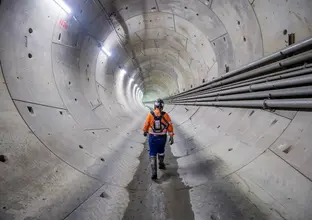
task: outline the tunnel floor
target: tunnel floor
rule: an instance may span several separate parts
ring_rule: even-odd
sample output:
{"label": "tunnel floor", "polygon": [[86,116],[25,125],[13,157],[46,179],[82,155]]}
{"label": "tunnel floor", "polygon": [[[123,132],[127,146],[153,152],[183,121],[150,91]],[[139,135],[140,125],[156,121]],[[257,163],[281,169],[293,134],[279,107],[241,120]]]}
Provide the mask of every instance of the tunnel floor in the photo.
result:
{"label": "tunnel floor", "polygon": [[[124,216],[123,220],[145,219],[152,220],[164,220],[168,219],[173,220],[185,219],[190,220],[194,220],[194,214],[191,207],[189,192],[189,188],[184,185],[178,173],[178,165],[177,160],[173,155],[169,146],[166,146],[166,158],[165,162],[167,167],[164,171],[158,169],[158,181],[153,181],[150,179],[151,175],[148,153],[148,143],[145,143],[144,148],[140,156],[140,164],[133,179],[128,185],[128,189],[130,196],[130,202]],[[176,190],[177,188],[182,190]]]}
{"label": "tunnel floor", "polygon": [[[163,171],[158,169],[158,181],[153,181],[150,179],[151,175],[148,152],[148,143],[145,142],[143,150],[139,158],[140,162],[132,181],[128,185],[127,189],[129,193],[129,197],[130,201],[124,215],[123,220],[132,220],[136,219],[153,220],[181,220],[206,219],[217,220],[221,219],[228,220],[259,220],[272,218],[261,212],[258,207],[254,204],[236,188],[235,184],[227,178],[215,178],[214,173],[217,165],[210,161],[206,161],[205,165],[193,167],[188,171],[194,174],[194,178],[198,175],[203,175],[208,176],[210,180],[207,183],[192,187],[185,185],[183,180],[185,176],[179,174],[178,170],[180,169],[178,162],[179,158],[173,155],[171,147],[167,143],[165,161],[167,169]],[[179,128],[175,131],[179,132]]]}

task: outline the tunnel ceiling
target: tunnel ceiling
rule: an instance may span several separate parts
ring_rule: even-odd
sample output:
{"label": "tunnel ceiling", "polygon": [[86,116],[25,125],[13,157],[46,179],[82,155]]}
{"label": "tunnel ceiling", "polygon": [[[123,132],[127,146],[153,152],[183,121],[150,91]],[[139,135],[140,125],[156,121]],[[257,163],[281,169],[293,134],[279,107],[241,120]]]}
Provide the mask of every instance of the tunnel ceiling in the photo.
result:
{"label": "tunnel ceiling", "polygon": [[[229,26],[230,19],[224,16],[224,3],[219,1],[169,1],[165,0],[131,1],[103,1],[98,1],[91,7],[85,7],[83,2],[79,4],[73,1],[66,1],[72,8],[72,13],[84,26],[91,34],[95,28],[101,27],[101,32],[94,35],[99,36],[103,45],[113,55],[107,59],[106,71],[115,72],[122,67],[127,70],[127,77],[142,81],[141,87],[145,94],[144,100],[152,99],[161,96],[172,95],[199,85],[213,78],[263,55],[260,29],[254,12],[250,4],[246,1],[227,3],[229,8],[239,5],[245,9],[231,12],[231,17],[238,19]],[[240,56],[239,52],[235,55],[234,50],[238,45],[242,53],[252,51],[252,56],[235,59],[235,56]],[[252,44],[245,42],[244,37],[237,38],[237,33],[247,36],[247,29],[254,29],[248,33],[248,41],[252,41]],[[79,13],[81,8],[83,13]]]}

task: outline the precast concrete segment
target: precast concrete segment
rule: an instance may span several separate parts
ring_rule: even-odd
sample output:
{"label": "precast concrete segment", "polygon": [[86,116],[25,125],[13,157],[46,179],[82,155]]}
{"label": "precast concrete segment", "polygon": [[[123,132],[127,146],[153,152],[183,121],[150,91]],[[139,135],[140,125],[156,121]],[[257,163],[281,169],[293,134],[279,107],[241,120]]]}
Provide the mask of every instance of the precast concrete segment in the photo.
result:
{"label": "precast concrete segment", "polygon": [[[289,34],[294,34],[296,42],[312,36],[311,21],[311,2],[307,0],[288,1],[268,0],[213,1],[209,0],[136,0],[120,1],[96,0],[92,1],[78,0],[65,1],[73,11],[69,15],[52,0],[1,0],[0,5],[0,102],[0,219],[91,219],[122,219],[129,205],[129,195],[126,188],[136,174],[145,139],[140,132],[148,110],[142,105],[140,91],[144,92],[144,101],[154,100],[161,96],[169,96],[190,89],[283,48],[288,44]],[[219,108],[166,105],[165,109],[172,117],[176,129],[175,144],[171,146],[172,157],[169,161],[175,168],[173,180],[178,175],[182,184],[174,184],[165,195],[152,194],[157,204],[164,204],[164,200],[183,193],[189,198],[188,210],[198,219],[311,219],[311,189],[310,154],[311,112],[290,111],[270,111],[247,109]],[[109,58],[101,49],[102,45],[112,54]],[[121,68],[126,69],[127,74],[121,75]],[[151,210],[143,204],[140,208]],[[141,178],[150,178],[142,173]]]}

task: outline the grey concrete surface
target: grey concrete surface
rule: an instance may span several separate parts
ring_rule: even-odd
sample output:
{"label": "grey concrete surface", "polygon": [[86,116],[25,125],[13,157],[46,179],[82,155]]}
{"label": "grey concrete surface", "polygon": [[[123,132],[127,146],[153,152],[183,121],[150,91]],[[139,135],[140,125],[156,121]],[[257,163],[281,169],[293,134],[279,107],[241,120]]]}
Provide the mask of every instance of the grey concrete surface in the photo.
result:
{"label": "grey concrete surface", "polygon": [[[148,0],[64,0],[73,11],[67,14],[54,0],[0,0],[0,220],[53,220],[66,219],[97,220],[138,219],[203,220],[270,219],[307,220],[312,219],[312,183],[311,112],[291,111],[268,111],[251,109],[178,106],[167,105],[165,109],[173,119],[176,131],[175,144],[167,148],[167,160],[168,170],[160,173],[160,182],[154,184],[150,180],[146,143],[146,138],[142,136],[141,128],[148,110],[141,102],[175,94],[199,85],[234,69],[272,53],[288,45],[288,34],[294,33],[297,42],[312,36],[312,0],[283,1],[279,0]],[[102,45],[111,53],[110,57],[101,50]]]}

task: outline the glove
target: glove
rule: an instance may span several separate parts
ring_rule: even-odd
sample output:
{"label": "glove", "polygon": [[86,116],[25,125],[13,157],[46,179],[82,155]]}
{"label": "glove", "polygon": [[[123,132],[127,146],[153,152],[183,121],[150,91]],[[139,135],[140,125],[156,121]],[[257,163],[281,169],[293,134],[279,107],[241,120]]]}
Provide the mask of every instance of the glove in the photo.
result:
{"label": "glove", "polygon": [[169,141],[169,143],[171,146],[174,142],[173,136],[170,136]]}
{"label": "glove", "polygon": [[146,137],[147,136],[147,132],[145,132],[142,134]]}

